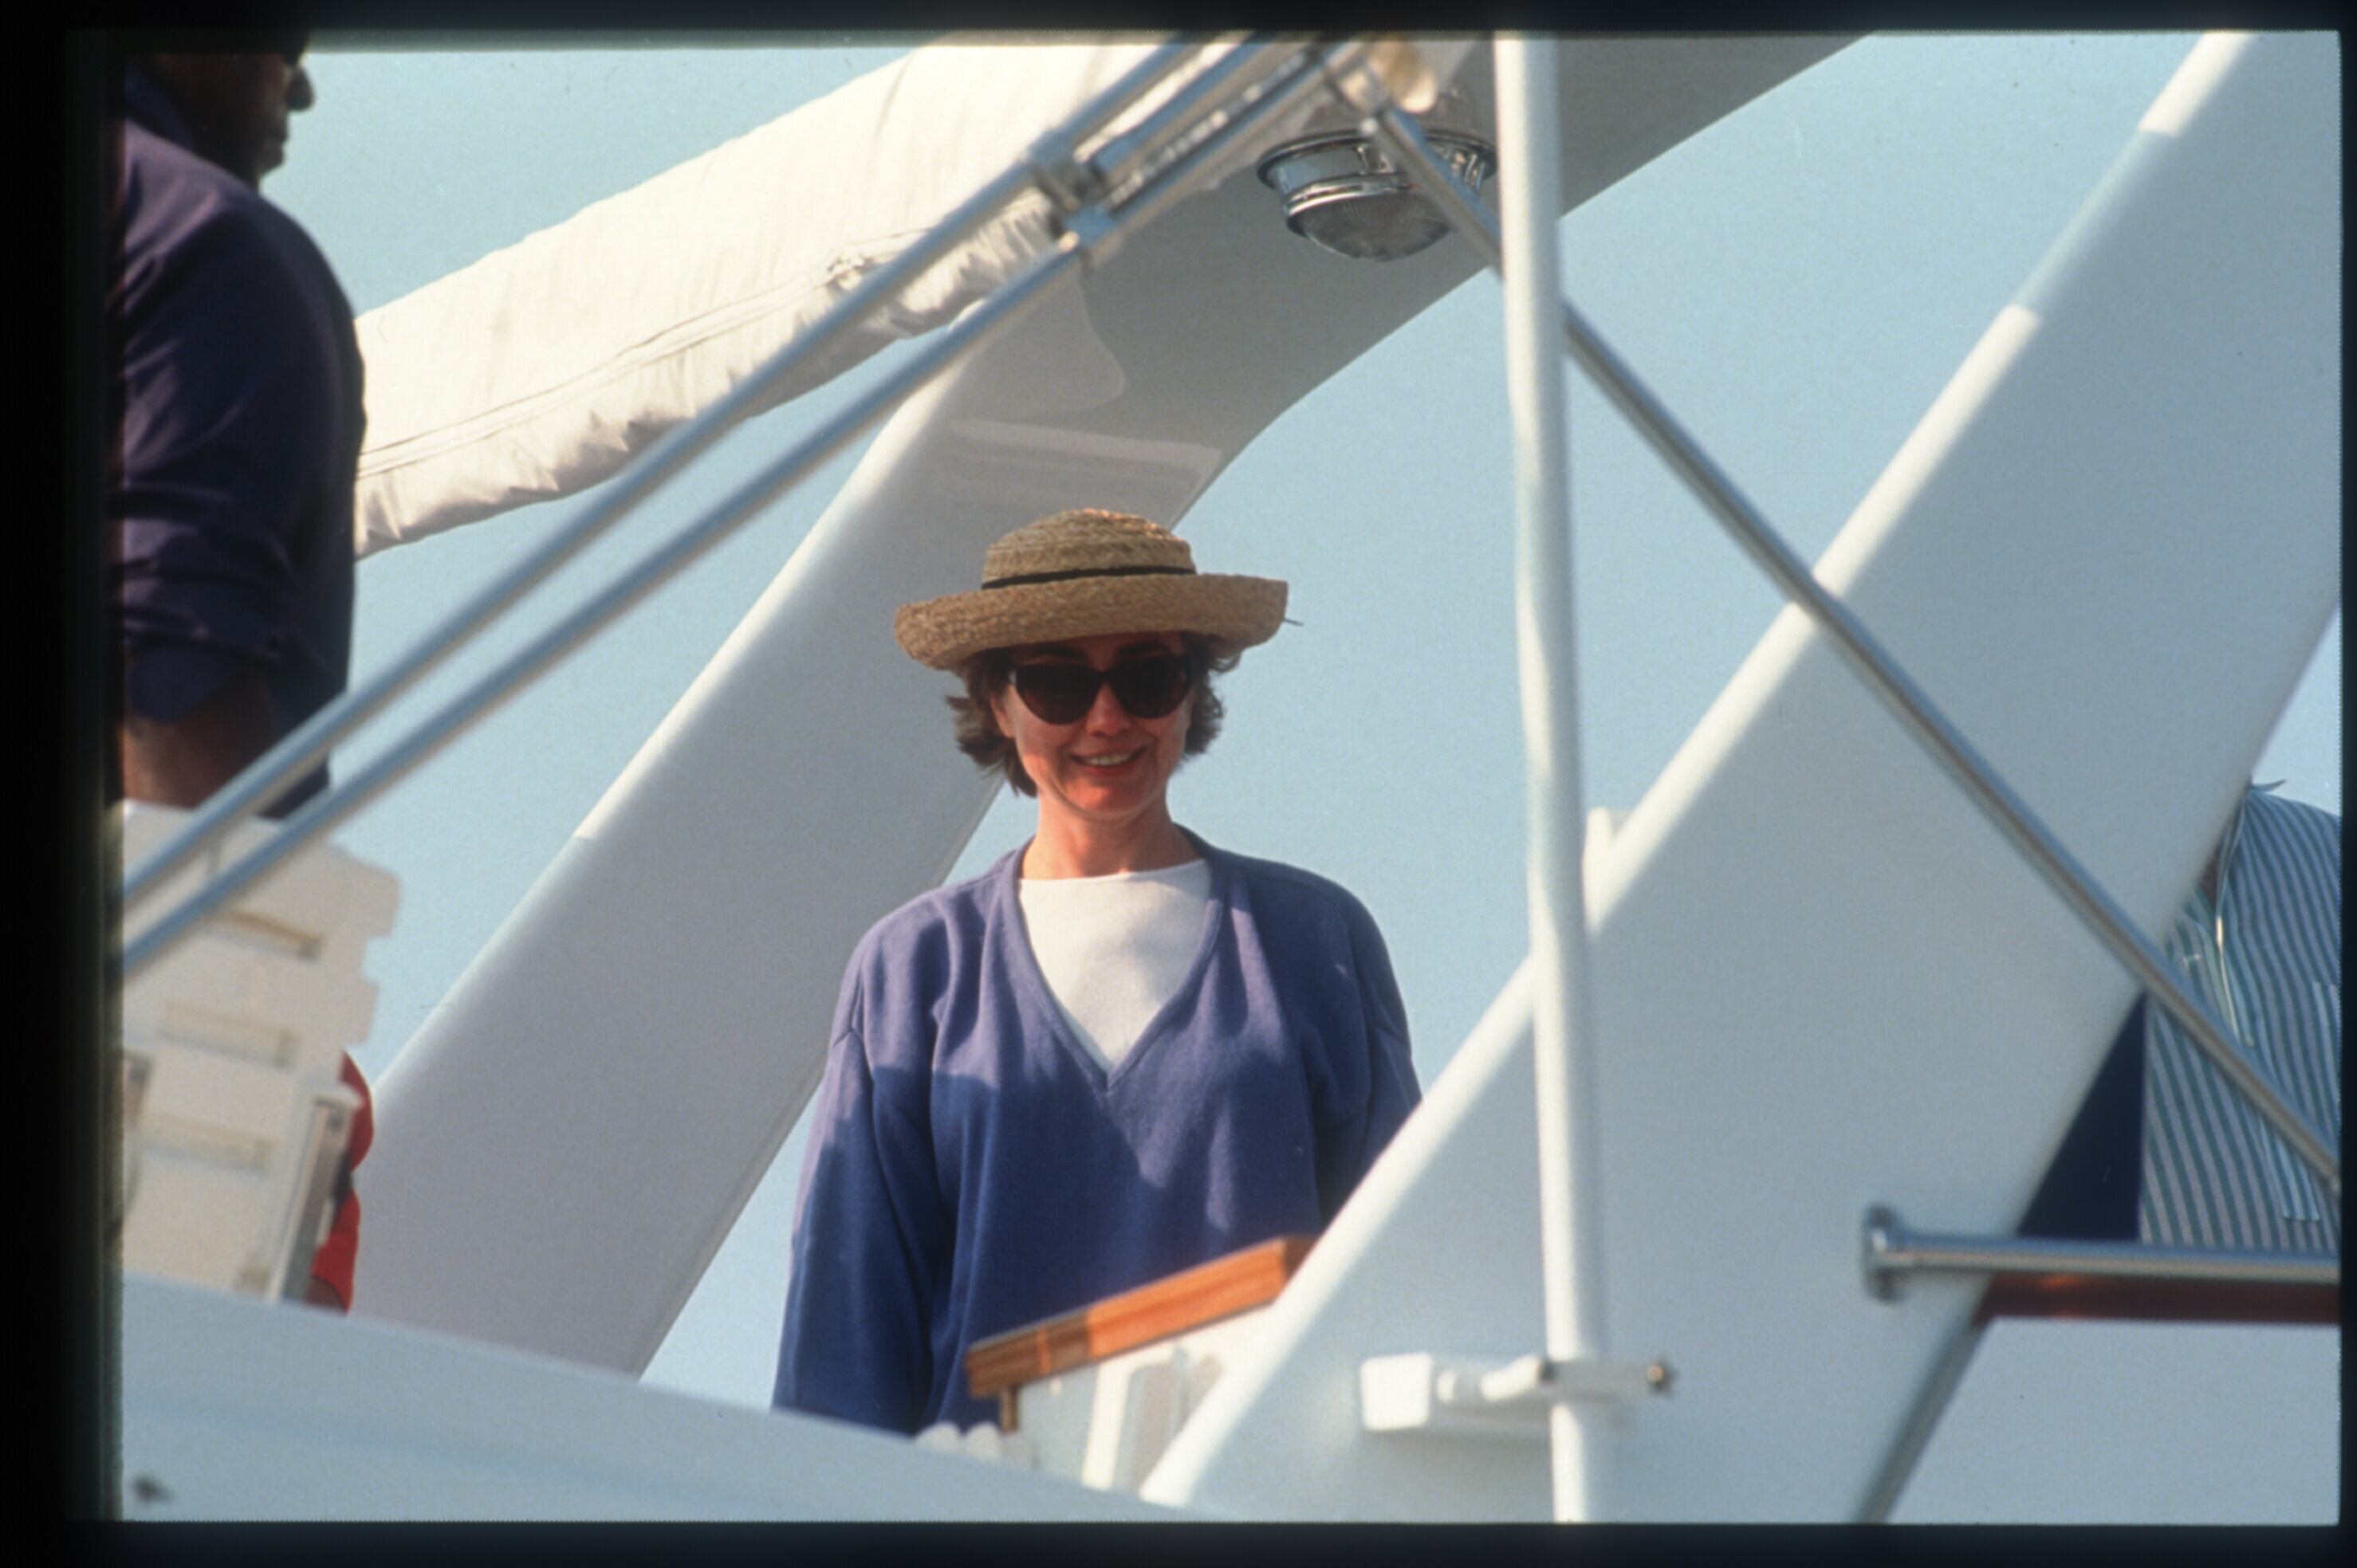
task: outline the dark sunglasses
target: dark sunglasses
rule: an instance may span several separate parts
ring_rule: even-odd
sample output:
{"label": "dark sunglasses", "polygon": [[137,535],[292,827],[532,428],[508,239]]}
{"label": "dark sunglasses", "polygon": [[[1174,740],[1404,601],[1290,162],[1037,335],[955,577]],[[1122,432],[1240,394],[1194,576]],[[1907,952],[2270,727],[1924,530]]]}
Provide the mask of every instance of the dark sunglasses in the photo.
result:
{"label": "dark sunglasses", "polygon": [[1045,723],[1061,725],[1078,722],[1091,710],[1102,687],[1109,685],[1121,706],[1135,718],[1157,719],[1173,712],[1186,697],[1193,681],[1187,660],[1173,655],[1153,655],[1119,661],[1103,672],[1077,662],[1043,661],[1015,666],[1011,672],[1012,684],[1027,708]]}

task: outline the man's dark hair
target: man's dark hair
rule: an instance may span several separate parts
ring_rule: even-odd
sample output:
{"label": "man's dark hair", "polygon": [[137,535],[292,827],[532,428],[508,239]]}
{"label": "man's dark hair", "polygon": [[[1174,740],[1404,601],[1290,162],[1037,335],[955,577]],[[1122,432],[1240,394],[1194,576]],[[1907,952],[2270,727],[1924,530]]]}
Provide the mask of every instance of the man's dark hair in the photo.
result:
{"label": "man's dark hair", "polygon": [[[1011,740],[996,726],[992,703],[1009,685],[1013,650],[988,650],[967,660],[957,670],[966,693],[945,699],[955,717],[956,746],[983,770],[998,769],[1016,792],[1036,797],[1037,787],[1023,766]],[[1216,652],[1207,639],[1182,633],[1193,703],[1183,756],[1201,755],[1219,734],[1225,708],[1211,684],[1211,674],[1233,670],[1241,659],[1238,652]]]}
{"label": "man's dark hair", "polygon": [[276,53],[294,64],[308,52],[312,29],[307,27],[290,26],[273,27],[208,28],[156,27],[119,29],[109,39],[116,59],[135,59],[156,54],[202,53],[207,54]]}

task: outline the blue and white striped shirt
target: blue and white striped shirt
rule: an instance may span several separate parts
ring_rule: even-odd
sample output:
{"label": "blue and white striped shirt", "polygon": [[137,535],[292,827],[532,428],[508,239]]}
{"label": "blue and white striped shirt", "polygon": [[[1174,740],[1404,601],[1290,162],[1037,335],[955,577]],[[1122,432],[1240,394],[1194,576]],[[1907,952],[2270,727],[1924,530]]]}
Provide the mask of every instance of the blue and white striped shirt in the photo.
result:
{"label": "blue and white striped shirt", "polygon": [[[2303,1115],[2338,1148],[2341,1125],[2341,848],[2339,818],[2316,807],[2275,797],[2263,787],[2248,791],[2220,852],[2216,902],[2197,887],[2161,945],[2174,966]],[[2138,1237],[2148,1243],[2338,1254],[2341,1230],[2337,1208],[2315,1178],[2160,1007],[2147,1004],[2142,1183],[2138,1207]]]}

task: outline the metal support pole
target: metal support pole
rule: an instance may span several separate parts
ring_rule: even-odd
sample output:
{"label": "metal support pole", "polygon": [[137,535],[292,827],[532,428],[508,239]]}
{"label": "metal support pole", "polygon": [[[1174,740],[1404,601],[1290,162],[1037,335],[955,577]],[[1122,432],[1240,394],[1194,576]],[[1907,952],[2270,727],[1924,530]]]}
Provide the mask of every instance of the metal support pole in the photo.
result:
{"label": "metal support pole", "polygon": [[852,291],[840,304],[698,416],[667,435],[640,460],[597,491],[577,514],[505,573],[472,596],[380,671],[315,714],[205,801],[180,831],[125,877],[122,897],[124,913],[134,910],[177,872],[193,862],[239,822],[270,805],[327,757],[336,744],[404,693],[565,564],[602,536],[752,412],[803,366],[815,360],[1011,200],[1040,181],[1048,146],[1069,148],[1105,125],[1206,47],[1190,42],[1160,46]]}
{"label": "metal support pole", "polygon": [[2338,1287],[2341,1279],[2338,1257],[2255,1251],[2155,1246],[2143,1243],[1940,1234],[1910,1230],[1893,1211],[1878,1205],[1867,1212],[1862,1239],[1862,1263],[1871,1293],[1886,1298],[1896,1295],[1898,1275],[1919,1273],[1998,1274],[2063,1274],[2187,1282]]}
{"label": "metal support pole", "polygon": [[713,510],[673,536],[589,600],[435,713],[356,776],[309,800],[273,837],[222,871],[124,948],[120,973],[126,983],[243,890],[404,777],[530,682],[701,555],[980,342],[1017,320],[1064,274],[1085,260],[1101,262],[1128,227],[1151,220],[1218,158],[1300,101],[1321,82],[1318,53],[1306,52],[1288,75],[1149,179],[1135,199],[1109,217],[1094,208],[1076,216],[1055,246],[990,297],[975,305],[898,371],[788,450]]}
{"label": "metal support pole", "polygon": [[[1239,47],[1184,81],[1157,111],[1154,121],[1166,115],[1183,117],[1234,101],[1287,68],[1287,52],[1280,48]],[[1126,196],[1125,187],[1154,157],[1170,151],[1170,138],[1149,134],[1152,120],[1108,138],[1097,147],[1087,163],[1099,185],[1099,195]]]}
{"label": "metal support pole", "polygon": [[[1561,285],[1556,242],[1560,135],[1553,42],[1501,35],[1495,42],[1503,248],[1504,345],[1516,456],[1516,625],[1526,766],[1527,886],[1533,972],[1534,1029],[1546,1360],[1556,1365],[1606,1357],[1594,1088],[1594,1037],[1582,853],[1586,823],[1580,757],[1566,397],[1560,356],[1554,348]],[[1574,1402],[1556,1399],[1549,1411],[1554,1513],[1558,1522],[1598,1517],[1599,1456]]]}
{"label": "metal support pole", "polygon": [[[1559,306],[1567,350],[1669,467],[1791,600],[1799,605],[1910,734],[2144,988],[2182,1025],[2210,1060],[2327,1187],[2338,1205],[2341,1186],[2338,1155],[2296,1110],[2268,1076],[2233,1044],[2229,1034],[2111,898],[1929,700],[1850,612],[1815,580],[1813,574],[1577,311],[1566,301]],[[1389,105],[1368,121],[1424,190],[1440,203],[1457,230],[1499,266],[1501,249],[1496,224],[1450,177],[1410,117]]]}

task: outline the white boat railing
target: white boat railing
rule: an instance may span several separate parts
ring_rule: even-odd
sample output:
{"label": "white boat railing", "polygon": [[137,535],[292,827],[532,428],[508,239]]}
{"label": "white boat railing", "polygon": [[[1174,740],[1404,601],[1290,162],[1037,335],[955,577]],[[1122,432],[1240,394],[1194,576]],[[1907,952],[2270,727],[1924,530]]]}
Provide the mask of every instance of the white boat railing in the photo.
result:
{"label": "white boat railing", "polygon": [[[1211,166],[1366,51],[1365,43],[1231,49],[1133,131],[1109,143],[1113,176],[1137,180],[1121,190],[1077,148],[1207,46],[1174,44],[1157,50],[1030,148],[720,403],[672,435],[584,508],[580,515],[371,679],[312,716],[215,795],[179,833],[124,878],[124,908],[131,909],[252,812],[271,804],[344,737],[404,692],[762,403],[761,395],[891,297],[1008,201],[1037,188],[1056,205],[1060,233],[1053,245],[940,334],[924,349],[522,649],[437,710],[360,772],[305,803],[268,842],[230,864],[123,950],[120,976],[134,977],[253,883],[377,797],[747,521],[974,349],[1013,323],[1067,272],[1107,258],[1124,236],[1189,191]],[[1239,85],[1254,92],[1240,104],[1230,103]]]}

